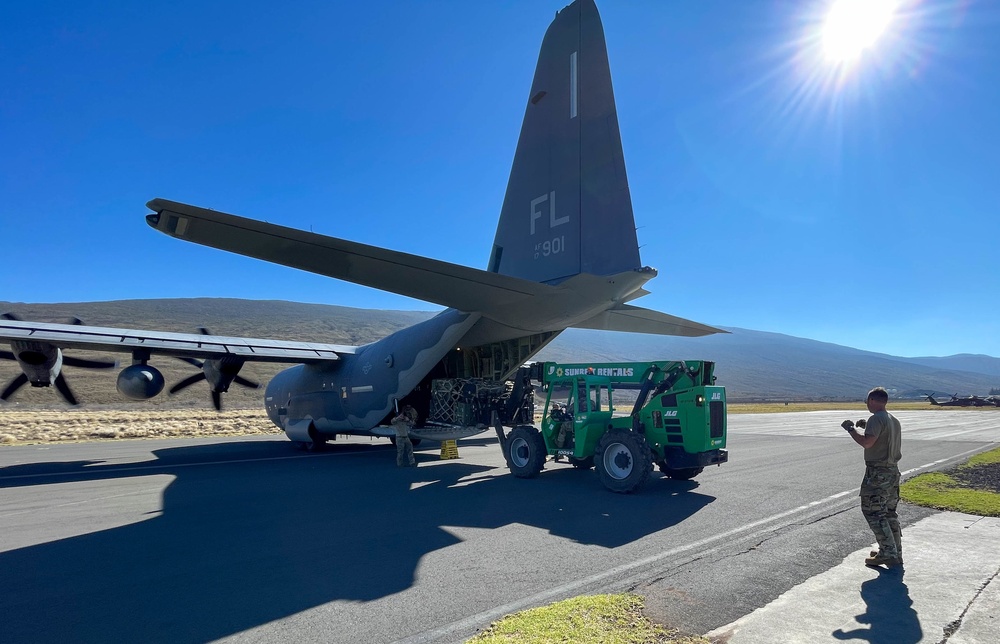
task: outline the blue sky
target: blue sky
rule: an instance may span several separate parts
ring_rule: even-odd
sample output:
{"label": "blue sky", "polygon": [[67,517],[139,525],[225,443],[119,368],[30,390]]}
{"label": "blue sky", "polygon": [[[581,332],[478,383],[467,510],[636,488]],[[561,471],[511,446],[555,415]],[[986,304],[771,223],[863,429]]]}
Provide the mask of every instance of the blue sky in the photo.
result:
{"label": "blue sky", "polygon": [[[457,1],[96,3],[39,1],[0,6],[0,224],[6,268],[0,276],[0,301],[50,302],[205,296],[292,300],[384,309],[432,309],[424,303],[170,239],[146,227],[147,200],[161,197],[476,267],[486,264],[542,35],[564,0]],[[823,54],[822,27],[830,2],[751,0],[682,2],[605,0],[598,3],[605,28],[643,262],[661,271],[638,304],[709,324],[777,332],[905,356],[983,353],[1000,357],[997,286],[1000,143],[1000,46],[1000,5],[980,0],[901,2],[883,35],[851,65],[835,65]]]}

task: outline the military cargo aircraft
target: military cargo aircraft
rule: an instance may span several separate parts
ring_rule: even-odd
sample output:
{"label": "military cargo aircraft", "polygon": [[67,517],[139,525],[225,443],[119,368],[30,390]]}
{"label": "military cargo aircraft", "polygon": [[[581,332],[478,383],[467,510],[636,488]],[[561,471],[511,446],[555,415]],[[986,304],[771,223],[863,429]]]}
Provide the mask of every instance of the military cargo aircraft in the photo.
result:
{"label": "military cargo aircraft", "polygon": [[144,400],[162,392],[165,379],[150,362],[155,357],[178,357],[194,364],[211,387],[216,408],[233,381],[251,386],[237,374],[247,361],[300,363],[276,375],[267,385],[264,404],[269,418],[300,446],[311,449],[340,434],[391,435],[386,425],[400,405],[413,405],[420,419],[412,436],[445,440],[483,431],[486,411],[500,411],[502,424],[512,423],[519,407],[510,381],[521,366],[568,327],[687,336],[714,334],[721,330],[628,303],[648,293],[642,286],[658,273],[641,263],[602,24],[594,0],[577,0],[557,13],[542,43],[486,271],[272,224],[159,198],[148,201],[147,223],[160,234],[419,299],[446,307],[439,315],[362,347],[0,319],[0,339],[13,347],[4,357],[17,360],[23,373],[2,392],[4,400],[24,384],[57,387],[69,403],[76,403],[61,373],[62,366],[107,367],[73,360],[62,353],[69,348],[131,353],[131,363],[118,373],[117,388],[125,396]]}

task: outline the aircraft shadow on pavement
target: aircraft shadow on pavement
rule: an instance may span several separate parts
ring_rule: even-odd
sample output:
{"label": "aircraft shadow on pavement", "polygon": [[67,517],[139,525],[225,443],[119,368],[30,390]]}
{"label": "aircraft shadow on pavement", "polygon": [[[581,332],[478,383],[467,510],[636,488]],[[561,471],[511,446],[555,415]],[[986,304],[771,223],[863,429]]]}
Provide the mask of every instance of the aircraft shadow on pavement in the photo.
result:
{"label": "aircraft shadow on pavement", "polygon": [[839,628],[831,633],[834,638],[840,640],[861,640],[876,644],[913,644],[922,641],[923,634],[919,619],[906,585],[903,581],[903,571],[898,569],[880,570],[878,576],[861,584],[861,595],[867,606],[867,610],[855,618],[861,624],[867,624],[868,628],[859,628],[848,631]]}
{"label": "aircraft shadow on pavement", "polygon": [[334,600],[371,601],[410,588],[421,557],[460,541],[441,526],[498,528],[514,523],[533,526],[569,540],[613,548],[681,522],[715,499],[692,491],[698,484],[654,479],[640,495],[622,496],[603,490],[594,473],[558,466],[534,480],[519,480],[503,470],[456,461],[438,461],[436,454],[417,451],[422,467],[396,469],[393,448],[355,450],[348,446],[334,446],[332,457],[274,458],[288,455],[289,445],[271,441],[236,445],[240,462],[217,465],[178,465],[218,460],[220,445],[171,448],[155,451],[156,460],[119,466],[80,461],[0,468],[0,488],[41,486],[72,481],[135,477],[167,473],[176,477],[163,492],[162,513],[137,523],[0,553],[0,603],[8,608],[0,626],[1,641],[143,641],[198,642],[224,637]]}

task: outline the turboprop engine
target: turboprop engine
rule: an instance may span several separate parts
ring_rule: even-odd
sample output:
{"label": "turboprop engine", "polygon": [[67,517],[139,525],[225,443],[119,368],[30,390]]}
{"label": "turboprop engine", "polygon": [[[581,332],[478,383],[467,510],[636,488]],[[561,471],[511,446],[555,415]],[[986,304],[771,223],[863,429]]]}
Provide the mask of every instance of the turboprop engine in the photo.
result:
{"label": "turboprop engine", "polygon": [[12,352],[0,351],[0,359],[15,360],[23,372],[11,381],[0,395],[0,400],[6,400],[25,384],[29,384],[33,387],[48,387],[54,385],[62,397],[71,405],[77,405],[78,401],[66,381],[61,369],[65,366],[69,366],[93,369],[105,369],[117,366],[115,362],[88,360],[65,356],[60,348],[46,342],[22,341],[12,341],[11,346]]}

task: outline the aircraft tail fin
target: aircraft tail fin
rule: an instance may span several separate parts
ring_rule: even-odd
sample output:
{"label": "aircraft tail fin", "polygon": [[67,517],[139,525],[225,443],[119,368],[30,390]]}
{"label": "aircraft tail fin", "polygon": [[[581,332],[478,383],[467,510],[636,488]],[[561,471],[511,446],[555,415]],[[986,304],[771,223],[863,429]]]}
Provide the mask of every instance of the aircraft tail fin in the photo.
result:
{"label": "aircraft tail fin", "polygon": [[558,13],[545,34],[539,55],[499,221],[488,270],[537,282],[558,283],[578,273],[610,275],[637,269],[641,266],[604,34],[599,14],[593,0],[578,0]]}

